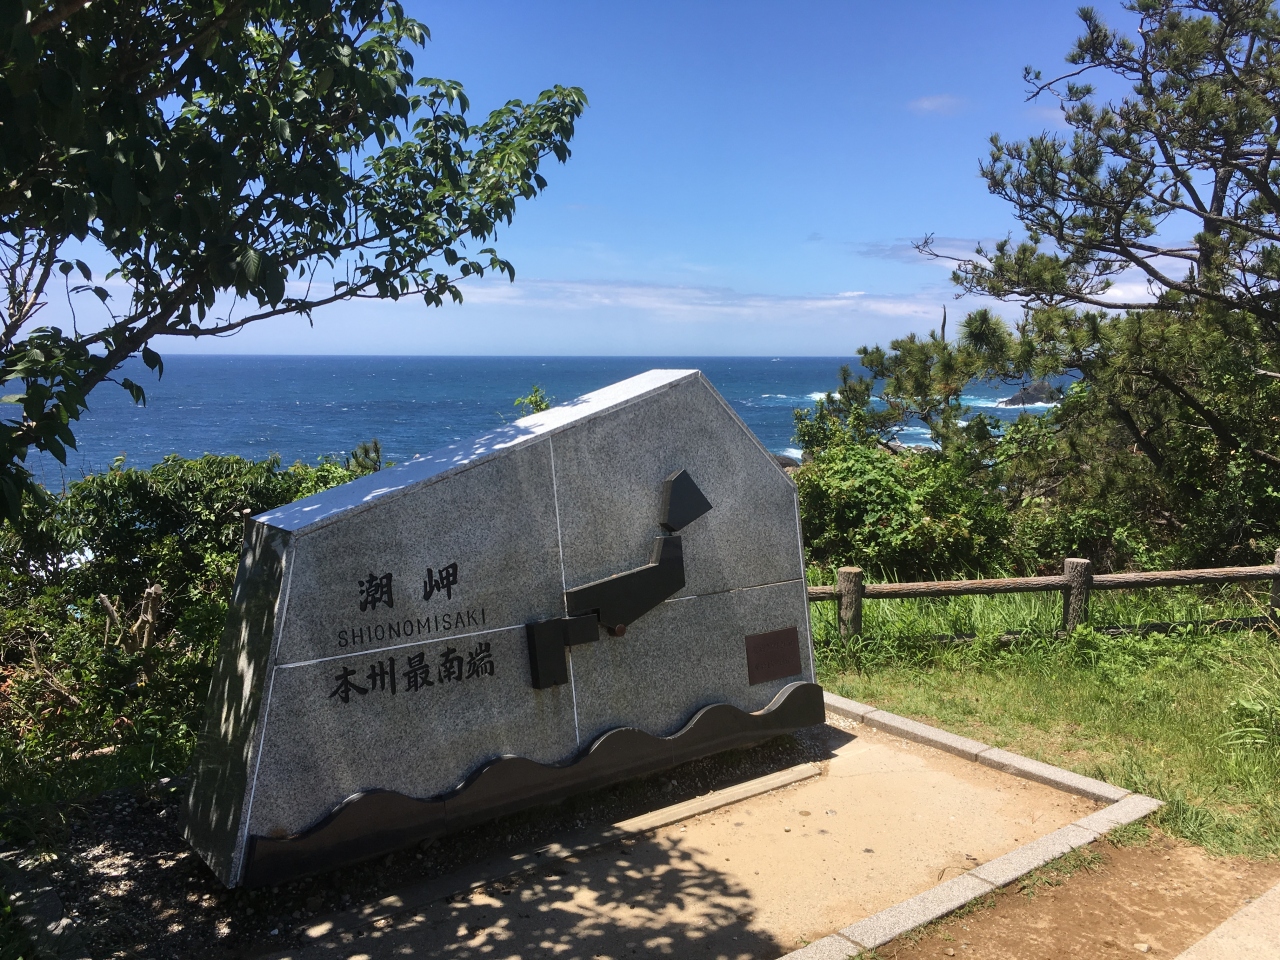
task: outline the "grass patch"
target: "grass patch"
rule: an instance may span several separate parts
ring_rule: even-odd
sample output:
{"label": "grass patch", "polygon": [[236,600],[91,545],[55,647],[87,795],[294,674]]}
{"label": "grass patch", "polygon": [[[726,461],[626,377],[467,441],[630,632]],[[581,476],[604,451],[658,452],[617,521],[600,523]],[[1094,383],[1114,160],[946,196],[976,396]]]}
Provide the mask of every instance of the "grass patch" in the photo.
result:
{"label": "grass patch", "polygon": [[[934,600],[868,601],[864,636],[846,643],[838,637],[832,604],[812,605],[820,679],[832,691],[1164,800],[1152,821],[1167,832],[1218,853],[1266,857],[1280,856],[1280,664],[1274,626],[1224,632],[1212,628],[1215,621],[1264,613],[1262,594],[1235,586],[1221,591],[1159,590],[1096,595],[1090,623],[1137,624],[1152,621],[1183,623],[1166,632],[1113,635],[1091,627],[1056,637],[1061,601],[1055,596],[1015,595]],[[975,639],[957,644],[941,637],[970,632]]]}
{"label": "grass patch", "polygon": [[1074,874],[1082,870],[1091,871],[1098,869],[1103,863],[1105,859],[1102,854],[1089,846],[1073,850],[1051,862],[1030,872],[1018,881],[1018,892],[1032,899],[1040,889],[1059,886]]}
{"label": "grass patch", "polygon": [[1107,833],[1104,839],[1113,846],[1118,848],[1133,847],[1144,847],[1150,844],[1154,838],[1152,828],[1143,821],[1135,821],[1113,829]]}

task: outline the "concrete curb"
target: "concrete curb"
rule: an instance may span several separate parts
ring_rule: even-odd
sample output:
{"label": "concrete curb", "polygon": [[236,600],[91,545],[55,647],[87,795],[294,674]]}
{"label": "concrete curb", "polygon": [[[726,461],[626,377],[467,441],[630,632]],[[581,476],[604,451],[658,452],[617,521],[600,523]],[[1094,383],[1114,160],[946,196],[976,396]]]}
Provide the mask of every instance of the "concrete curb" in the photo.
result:
{"label": "concrete curb", "polygon": [[1015,849],[1007,854],[786,955],[782,960],[844,960],[878,947],[910,931],[942,917],[985,894],[1006,885],[1061,856],[1094,841],[1112,829],[1141,819],[1164,805],[1161,801],[966,738],[829,693],[823,694],[828,712],[1026,779],[1112,805]]}
{"label": "concrete curb", "polygon": [[990,748],[978,755],[977,762],[1005,772],[1068,792],[1103,802],[1115,802],[1129,795],[1130,791],[1038,761],[1023,757],[998,748]]}
{"label": "concrete curb", "polygon": [[[922,723],[879,710],[874,710],[864,716],[862,722],[872,727],[912,741],[933,747],[971,761],[977,760],[983,753],[993,749],[981,742],[949,733]],[[833,709],[828,701],[828,709]]]}
{"label": "concrete curb", "polygon": [[872,949],[889,942],[904,932],[920,927],[961,907],[973,900],[994,890],[995,886],[968,874],[944,882],[918,895],[853,924],[839,931],[840,936],[865,949]]}

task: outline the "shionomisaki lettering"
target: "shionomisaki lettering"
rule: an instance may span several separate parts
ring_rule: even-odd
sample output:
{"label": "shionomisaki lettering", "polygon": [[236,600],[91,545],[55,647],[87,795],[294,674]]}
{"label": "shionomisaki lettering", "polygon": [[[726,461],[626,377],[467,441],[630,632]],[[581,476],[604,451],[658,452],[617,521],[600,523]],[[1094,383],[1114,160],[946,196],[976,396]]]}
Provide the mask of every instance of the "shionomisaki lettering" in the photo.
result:
{"label": "shionomisaki lettering", "polygon": [[335,630],[337,646],[341,648],[381,645],[467,630],[481,630],[487,626],[487,609],[482,607],[455,610],[451,612],[431,614],[373,623],[352,623]]}

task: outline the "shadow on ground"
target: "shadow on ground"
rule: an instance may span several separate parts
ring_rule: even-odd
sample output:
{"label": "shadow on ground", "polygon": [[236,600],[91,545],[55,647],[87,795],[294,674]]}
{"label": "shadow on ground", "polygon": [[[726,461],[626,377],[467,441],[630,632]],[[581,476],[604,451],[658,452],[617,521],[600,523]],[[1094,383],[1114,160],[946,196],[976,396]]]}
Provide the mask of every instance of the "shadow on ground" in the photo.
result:
{"label": "shadow on ground", "polygon": [[[822,725],[745,750],[733,751],[462,831],[439,842],[274,888],[226,891],[182,839],[176,829],[177,804],[186,784],[168,780],[133,791],[115,791],[68,809],[66,831],[49,845],[30,844],[20,852],[23,860],[39,862],[94,957],[181,957],[196,960],[223,960],[299,946],[290,933],[315,919],[384,897],[393,890],[440,879],[480,860],[566,838],[590,825],[613,823],[801,763],[826,759],[847,735]],[[744,894],[698,864],[696,852],[615,848],[620,857],[610,879],[598,890],[578,889],[573,862],[560,862],[566,874],[534,873],[506,893],[494,885],[461,901],[434,905],[415,923],[448,947],[441,957],[547,955],[547,948],[525,943],[566,943],[579,935],[584,949],[604,940],[605,926],[636,932],[618,941],[618,954],[596,952],[600,956],[659,955],[664,948],[642,946],[667,936],[672,954],[734,958],[775,956],[781,952],[749,934]],[[365,953],[385,942],[383,925],[360,939]],[[594,956],[557,948],[554,956]],[[498,917],[499,905],[512,912],[505,921]],[[668,916],[655,912],[662,903],[670,904]]]}
{"label": "shadow on ground", "polygon": [[791,949],[753,927],[750,895],[711,864],[712,853],[679,841],[645,838],[633,843],[614,844],[606,854],[612,862],[602,870],[598,851],[590,868],[576,862],[559,862],[534,873],[472,891],[411,916],[395,918],[371,929],[292,952],[271,953],[271,957],[324,958],[502,958],[554,956],[566,960],[621,960],[628,957],[703,957],[721,960],[772,960]]}

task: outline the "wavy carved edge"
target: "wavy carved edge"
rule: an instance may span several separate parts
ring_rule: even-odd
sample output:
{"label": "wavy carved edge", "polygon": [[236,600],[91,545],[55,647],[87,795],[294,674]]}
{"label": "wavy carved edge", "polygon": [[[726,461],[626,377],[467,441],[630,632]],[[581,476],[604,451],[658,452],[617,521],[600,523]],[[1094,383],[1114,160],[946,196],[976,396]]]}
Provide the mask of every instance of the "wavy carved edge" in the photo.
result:
{"label": "wavy carved edge", "polygon": [[268,885],[372,858],[490,819],[730,749],[742,748],[825,721],[822,687],[817,684],[799,680],[785,686],[763,710],[752,713],[724,703],[701,707],[677,733],[662,738],[631,727],[616,728],[599,736],[587,750],[563,764],[549,765],[516,756],[502,756],[484,763],[453,789],[432,798],[416,799],[390,790],[369,790],[352,795],[310,827],[293,836],[278,838],[251,835],[239,884],[247,886]]}

